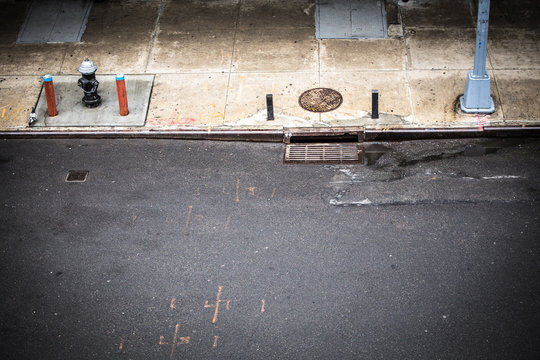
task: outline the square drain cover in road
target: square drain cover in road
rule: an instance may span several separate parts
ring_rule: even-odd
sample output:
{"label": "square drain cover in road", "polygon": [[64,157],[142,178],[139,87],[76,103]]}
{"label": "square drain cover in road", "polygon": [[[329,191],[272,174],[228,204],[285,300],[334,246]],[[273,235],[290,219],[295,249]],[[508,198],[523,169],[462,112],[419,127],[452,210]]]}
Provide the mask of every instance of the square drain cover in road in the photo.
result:
{"label": "square drain cover in road", "polygon": [[88,17],[93,1],[89,0],[34,0],[30,7],[25,20],[18,36],[17,43],[50,43],[73,42],[79,42],[85,29]]}
{"label": "square drain cover in road", "polygon": [[53,80],[56,102],[57,102],[58,116],[48,117],[45,90],[41,93],[36,110],[37,120],[33,127],[77,127],[118,126],[125,127],[144,126],[148,110],[149,102],[153,84],[154,75],[126,75],[125,80],[127,91],[129,114],[125,116],[120,116],[115,75],[97,75],[96,78],[99,82],[98,93],[101,97],[102,102],[99,107],[90,109],[83,104],[82,99],[84,94],[77,84],[80,76],[54,76]]}
{"label": "square drain cover in road", "polygon": [[315,164],[319,163],[332,164],[357,163],[362,162],[363,158],[360,144],[356,143],[300,143],[296,144],[290,144],[286,145],[284,161],[286,163],[292,163]]}
{"label": "square drain cover in road", "polygon": [[316,37],[320,39],[347,39],[370,38],[388,38],[386,18],[386,12],[383,0],[316,0]]}
{"label": "square drain cover in road", "polygon": [[85,170],[69,170],[65,180],[67,182],[85,182],[89,173],[89,171]]}

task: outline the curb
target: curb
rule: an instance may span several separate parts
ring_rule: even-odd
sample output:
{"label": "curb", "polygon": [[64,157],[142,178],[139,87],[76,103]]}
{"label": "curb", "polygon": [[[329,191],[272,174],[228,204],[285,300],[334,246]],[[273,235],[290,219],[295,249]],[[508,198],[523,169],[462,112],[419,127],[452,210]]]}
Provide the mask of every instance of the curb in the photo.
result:
{"label": "curb", "polygon": [[[284,142],[286,135],[291,133],[289,129],[281,130],[151,130],[137,131],[129,130],[107,131],[90,131],[86,130],[76,131],[22,131],[0,132],[0,138],[4,139],[63,138],[113,139],[130,138],[195,140],[230,141],[271,142]],[[450,129],[446,128],[408,129],[389,129],[379,130],[371,129],[359,130],[361,140],[366,141],[397,141],[464,138],[513,137],[540,137],[540,126],[522,127],[486,127],[481,130],[477,128],[460,128]],[[321,135],[332,135],[338,128],[327,129],[323,128],[316,129],[306,128]]]}

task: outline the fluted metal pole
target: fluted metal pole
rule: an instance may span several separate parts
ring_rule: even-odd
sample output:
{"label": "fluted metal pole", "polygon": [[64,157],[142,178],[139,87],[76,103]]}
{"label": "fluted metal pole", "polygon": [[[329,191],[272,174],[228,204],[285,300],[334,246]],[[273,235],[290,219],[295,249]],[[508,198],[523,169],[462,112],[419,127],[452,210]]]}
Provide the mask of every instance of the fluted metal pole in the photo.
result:
{"label": "fluted metal pole", "polygon": [[476,37],[476,45],[474,62],[474,66],[473,70],[468,72],[468,75],[464,94],[460,99],[460,106],[462,111],[468,113],[492,113],[496,110],[490,94],[490,77],[486,69],[489,19],[490,0],[479,0]]}

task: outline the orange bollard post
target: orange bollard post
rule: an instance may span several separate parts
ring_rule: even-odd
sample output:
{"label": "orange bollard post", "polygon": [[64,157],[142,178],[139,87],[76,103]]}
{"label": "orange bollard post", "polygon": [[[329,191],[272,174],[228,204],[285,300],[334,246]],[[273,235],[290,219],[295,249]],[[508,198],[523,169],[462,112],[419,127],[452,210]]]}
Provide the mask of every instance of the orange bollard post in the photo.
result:
{"label": "orange bollard post", "polygon": [[46,98],[48,115],[51,117],[58,115],[58,112],[56,104],[54,89],[51,75],[44,75],[43,78]]}
{"label": "orange bollard post", "polygon": [[117,91],[119,104],[120,114],[121,116],[125,116],[129,114],[127,97],[124,74],[117,74],[116,77]]}

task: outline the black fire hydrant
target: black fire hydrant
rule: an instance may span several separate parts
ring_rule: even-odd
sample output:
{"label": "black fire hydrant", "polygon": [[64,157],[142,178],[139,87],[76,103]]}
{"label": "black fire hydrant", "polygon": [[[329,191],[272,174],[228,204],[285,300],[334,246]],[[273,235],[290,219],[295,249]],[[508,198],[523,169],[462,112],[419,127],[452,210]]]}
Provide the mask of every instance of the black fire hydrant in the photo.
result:
{"label": "black fire hydrant", "polygon": [[84,93],[84,96],[82,100],[87,108],[93,108],[98,107],[101,103],[101,97],[97,93],[97,91],[99,84],[95,77],[95,73],[98,67],[90,60],[86,58],[79,67],[78,70],[83,76],[78,81],[78,86],[81,87]]}

